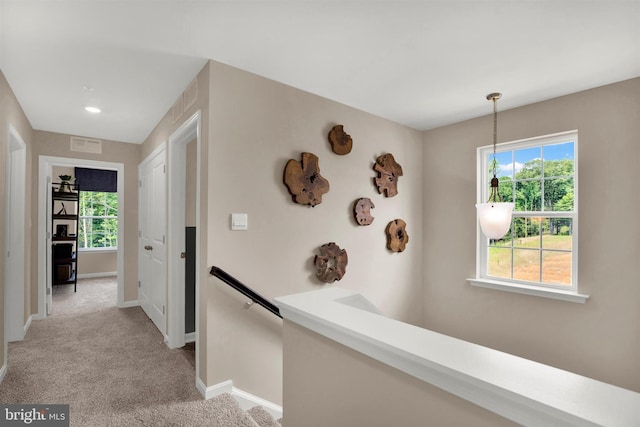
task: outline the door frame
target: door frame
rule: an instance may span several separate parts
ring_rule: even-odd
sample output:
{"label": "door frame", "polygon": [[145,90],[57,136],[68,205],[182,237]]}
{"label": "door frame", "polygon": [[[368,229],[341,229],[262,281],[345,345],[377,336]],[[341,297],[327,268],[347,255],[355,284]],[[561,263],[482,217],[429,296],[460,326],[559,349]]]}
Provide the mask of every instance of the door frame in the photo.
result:
{"label": "door frame", "polygon": [[[186,160],[186,149],[189,142],[196,140],[196,254],[200,245],[200,190],[201,186],[200,173],[201,143],[201,111],[198,110],[170,135],[168,146],[168,200],[167,237],[168,320],[168,338],[167,345],[171,348],[179,348],[184,346],[186,342],[185,335],[185,260],[181,258],[181,253],[185,251],[185,210]],[[196,255],[196,312],[195,339],[197,344],[199,311],[198,313],[200,257]],[[198,368],[198,352],[196,352],[196,379]]]}
{"label": "door frame", "polygon": [[99,169],[115,170],[117,175],[118,213],[117,222],[118,226],[117,275],[117,298],[116,305],[121,308],[126,306],[124,300],[124,267],[125,251],[124,244],[125,240],[124,227],[125,222],[124,215],[125,210],[124,183],[125,179],[124,170],[124,163],[108,162],[74,158],[46,156],[42,155],[39,157],[38,194],[38,272],[38,319],[43,319],[47,317],[46,303],[47,295],[47,289],[51,287],[51,278],[50,269],[47,261],[51,256],[51,232],[48,225],[49,221],[50,201],[50,187],[52,180],[52,166],[81,167]]}
{"label": "door frame", "polygon": [[24,238],[26,207],[26,145],[20,134],[11,123],[9,123],[6,150],[6,182],[5,233],[6,242],[10,243],[18,239],[17,248],[5,247],[6,253],[2,255],[8,260],[5,264],[5,274],[3,279],[5,284],[5,304],[4,309],[5,317],[4,321],[5,351],[7,342],[23,340],[30,321],[25,323],[24,315],[25,309],[25,293],[30,287],[25,281],[25,236]]}

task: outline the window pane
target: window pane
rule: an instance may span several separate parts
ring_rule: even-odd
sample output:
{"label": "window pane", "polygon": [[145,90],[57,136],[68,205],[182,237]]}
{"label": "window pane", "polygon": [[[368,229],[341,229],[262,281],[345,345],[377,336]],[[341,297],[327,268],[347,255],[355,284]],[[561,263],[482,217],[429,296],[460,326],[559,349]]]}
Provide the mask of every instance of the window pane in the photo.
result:
{"label": "window pane", "polygon": [[[496,153],[496,175],[501,181],[503,178],[508,179],[513,179],[514,169],[513,160],[511,150],[506,152]],[[488,163],[490,167],[490,171],[489,175],[492,176],[492,164],[493,154],[491,154]]]}
{"label": "window pane", "polygon": [[539,248],[540,232],[540,218],[516,217],[513,222],[515,230],[514,237],[514,247],[533,248]]}
{"label": "window pane", "polygon": [[534,181],[516,181],[516,188],[515,211],[540,211],[542,199],[541,196],[541,181],[536,180]]}
{"label": "window pane", "polygon": [[534,147],[525,149],[517,150],[515,152],[515,164],[516,169],[515,179],[525,179],[536,178],[538,179],[542,177],[541,164],[541,147]]}
{"label": "window pane", "polygon": [[81,217],[79,223],[79,248],[88,248],[117,247],[117,216],[118,212],[117,193],[91,192],[81,192],[80,209]]}
{"label": "window pane", "polygon": [[489,244],[493,247],[493,246],[502,247],[511,247],[512,245],[512,240],[510,230],[509,231],[502,239],[497,240],[491,239]]}
{"label": "window pane", "polygon": [[570,252],[542,251],[542,281],[548,283],[554,284],[569,285],[571,284],[571,270],[572,266],[571,261],[572,256]]}
{"label": "window pane", "polygon": [[115,193],[106,193],[107,195],[106,201],[107,207],[107,215],[110,216],[118,216],[118,195]]}
{"label": "window pane", "polygon": [[537,282],[540,282],[540,252],[536,249],[513,249],[513,279]]}
{"label": "window pane", "polygon": [[495,160],[492,152],[487,155],[487,163],[488,167],[487,174],[488,179],[485,181],[487,186],[484,201],[488,200],[491,193],[490,182],[493,175],[493,168],[495,162],[496,171],[496,175],[499,179],[499,196],[506,202],[513,202],[513,188],[512,184],[513,178],[513,168],[512,151],[508,151],[506,152],[496,153]]}
{"label": "window pane", "polygon": [[556,179],[544,179],[544,198],[545,210],[554,211],[574,211],[574,182],[573,178],[560,178]]}
{"label": "window pane", "polygon": [[511,251],[511,247],[494,247],[489,248],[488,270],[488,274],[492,276],[506,278],[511,278],[512,260]]}
{"label": "window pane", "polygon": [[506,177],[502,177],[499,181],[499,193],[501,197],[504,202],[514,202],[513,193],[513,182],[510,178]]}
{"label": "window pane", "polygon": [[117,219],[105,219],[103,222],[103,227],[105,238],[105,246],[110,247],[117,246]]}
{"label": "window pane", "polygon": [[111,247],[115,246],[114,241],[114,235],[117,235],[116,228],[113,223],[116,220],[110,219],[104,219],[94,218],[92,221],[93,228],[93,232],[91,237],[92,247]]}
{"label": "window pane", "polygon": [[105,203],[105,200],[103,195],[99,195],[101,196],[94,199],[93,208],[94,210],[93,215],[98,216],[106,216],[107,214],[107,207]]}
{"label": "window pane", "polygon": [[550,249],[572,251],[572,220],[569,218],[545,218],[542,223],[543,232],[542,243],[542,249]]}
{"label": "window pane", "polygon": [[78,242],[79,248],[87,248],[91,247],[90,242],[90,236],[92,228],[92,224],[90,220],[85,218],[80,218],[78,225],[79,230],[78,237]]}
{"label": "window pane", "polygon": [[544,177],[569,177],[574,176],[574,142],[569,142],[565,143],[545,145],[543,148],[544,156]]}

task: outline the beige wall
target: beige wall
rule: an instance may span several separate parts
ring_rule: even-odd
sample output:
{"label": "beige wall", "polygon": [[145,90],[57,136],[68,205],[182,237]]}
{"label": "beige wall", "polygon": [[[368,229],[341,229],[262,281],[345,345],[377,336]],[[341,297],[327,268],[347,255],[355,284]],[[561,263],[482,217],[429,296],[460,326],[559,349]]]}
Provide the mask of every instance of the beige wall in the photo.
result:
{"label": "beige wall", "polygon": [[283,421],[285,427],[352,427],[357,426],[378,427],[401,426],[515,426],[512,422],[469,402],[357,352],[289,321],[284,321],[284,359],[286,363],[284,374],[284,399],[286,403]]}
{"label": "beige wall", "polygon": [[117,272],[117,251],[94,251],[96,252],[80,251],[78,258],[78,270],[79,278],[86,276],[98,276]]}
{"label": "beige wall", "polygon": [[[209,162],[209,200],[207,216],[209,227],[209,253],[206,266],[216,265],[269,298],[332,286],[340,286],[360,292],[389,316],[415,324],[421,323],[422,233],[422,133],[329,100],[211,61],[211,128]],[[207,352],[207,386],[232,378],[236,387],[277,403],[282,401],[282,361],[281,320],[257,306],[244,310],[245,299],[215,278],[210,278],[203,286],[206,290]],[[321,174],[330,182],[330,191],[322,197],[322,203],[312,208],[294,203],[283,182],[284,166],[289,159],[299,160],[303,151],[318,155]],[[314,276],[313,260],[319,246],[333,241],[348,252],[349,263],[342,281],[325,285]],[[399,194],[392,199],[378,195],[373,183],[375,158],[387,152],[392,153],[405,172],[399,180]],[[385,228],[388,222],[397,218],[405,219],[410,240],[404,253],[391,253],[386,248]],[[334,154],[326,137],[335,124],[343,124],[354,141],[352,153],[344,156]],[[376,219],[371,226],[357,226],[352,218],[352,204],[359,197],[370,197],[376,206],[372,213]],[[248,231],[230,231],[230,213],[248,213]]]}
{"label": "beige wall", "polygon": [[[140,159],[141,145],[113,141],[103,141],[102,148],[102,154],[94,154],[75,152],[70,151],[70,135],[41,131],[34,131],[33,167],[32,202],[32,211],[31,220],[33,224],[37,224],[38,218],[37,204],[39,163],[39,155],[70,158],[85,160],[89,160],[120,163],[124,163],[124,240],[119,249],[124,250],[124,302],[137,300],[137,246],[138,200],[137,167]],[[37,312],[38,293],[37,278],[37,262],[33,262],[31,271],[32,283],[32,312]],[[32,258],[37,261],[37,245],[32,246]]]}
{"label": "beige wall", "polygon": [[424,272],[423,313],[425,328],[497,349],[640,392],[640,290],[639,249],[640,223],[637,218],[640,207],[640,192],[638,188],[640,165],[640,78],[623,82],[499,113],[499,142],[514,140],[576,129],[579,133],[578,157],[579,171],[579,291],[591,295],[585,305],[473,287],[465,280],[475,274],[476,214],[476,147],[491,144],[491,116],[488,116],[425,132],[424,171],[425,207],[424,230]]}
{"label": "beige wall", "polygon": [[[6,175],[7,150],[9,125],[13,126],[26,144],[26,169],[24,178],[26,191],[25,212],[29,212],[31,208],[31,184],[33,180],[32,166],[30,160],[32,153],[32,127],[18,102],[3,73],[0,70],[0,207],[0,253],[5,254],[6,250],[5,243]],[[28,284],[31,280],[31,268],[32,224],[27,220],[25,224],[24,236],[25,240],[25,252],[24,256],[25,264],[25,296],[24,301],[25,305],[24,312],[26,322],[32,313],[30,307],[32,303],[30,290]],[[5,366],[4,353],[4,323],[5,319],[4,306],[5,285],[4,281],[5,267],[5,259],[4,255],[0,259],[0,367]]]}

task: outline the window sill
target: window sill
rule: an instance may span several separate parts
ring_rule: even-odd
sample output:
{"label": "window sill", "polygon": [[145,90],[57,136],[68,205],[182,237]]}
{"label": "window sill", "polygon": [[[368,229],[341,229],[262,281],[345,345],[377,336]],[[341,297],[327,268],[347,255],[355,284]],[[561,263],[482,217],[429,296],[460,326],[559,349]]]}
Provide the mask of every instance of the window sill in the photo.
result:
{"label": "window sill", "polygon": [[472,286],[482,287],[497,290],[523,294],[572,302],[581,303],[585,303],[589,296],[585,294],[580,294],[575,292],[562,290],[558,289],[544,288],[513,283],[499,282],[501,281],[478,278],[470,278],[467,279]]}
{"label": "window sill", "polygon": [[107,248],[80,248],[79,247],[78,252],[83,253],[83,252],[88,253],[109,252],[117,252],[117,247],[109,247]]}

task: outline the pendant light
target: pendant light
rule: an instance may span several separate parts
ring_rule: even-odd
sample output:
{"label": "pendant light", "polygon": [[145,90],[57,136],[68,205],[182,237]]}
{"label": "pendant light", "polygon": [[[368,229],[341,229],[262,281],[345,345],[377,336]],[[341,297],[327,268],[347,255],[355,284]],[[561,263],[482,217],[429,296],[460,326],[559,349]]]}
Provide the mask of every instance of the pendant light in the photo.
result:
{"label": "pendant light", "polygon": [[503,202],[499,192],[499,181],[496,175],[496,155],[497,133],[497,100],[501,97],[501,93],[491,93],[485,98],[493,102],[493,160],[492,164],[493,170],[493,177],[491,180],[491,190],[488,202],[476,204],[478,216],[482,232],[487,238],[497,240],[502,238],[508,231],[510,227],[514,203]]}

